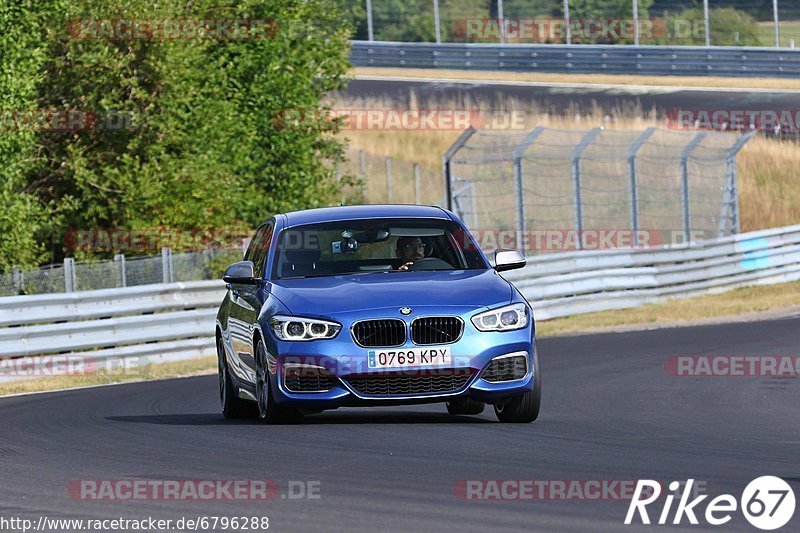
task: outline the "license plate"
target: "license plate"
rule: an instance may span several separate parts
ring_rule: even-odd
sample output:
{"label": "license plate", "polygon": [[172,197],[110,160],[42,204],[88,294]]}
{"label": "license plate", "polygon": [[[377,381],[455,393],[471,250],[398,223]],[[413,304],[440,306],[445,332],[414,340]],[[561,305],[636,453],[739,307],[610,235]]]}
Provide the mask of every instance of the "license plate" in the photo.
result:
{"label": "license plate", "polygon": [[372,350],[368,351],[368,368],[396,368],[426,366],[431,366],[450,365],[452,362],[450,348],[446,347],[432,347],[428,348],[399,349],[387,350]]}

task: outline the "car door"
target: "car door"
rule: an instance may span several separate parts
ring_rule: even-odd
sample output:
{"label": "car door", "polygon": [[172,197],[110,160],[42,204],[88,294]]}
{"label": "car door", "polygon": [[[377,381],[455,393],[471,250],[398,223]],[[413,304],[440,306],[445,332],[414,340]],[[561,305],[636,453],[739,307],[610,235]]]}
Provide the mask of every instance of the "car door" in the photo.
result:
{"label": "car door", "polygon": [[[258,294],[261,287],[257,285],[236,284],[231,286],[229,325],[234,350],[237,375],[241,378],[252,383],[255,383],[255,362],[253,341],[256,322],[261,308],[261,304]],[[266,260],[273,233],[274,223],[270,221],[259,227],[245,255],[245,259],[254,262],[254,273],[257,278],[263,279]]]}

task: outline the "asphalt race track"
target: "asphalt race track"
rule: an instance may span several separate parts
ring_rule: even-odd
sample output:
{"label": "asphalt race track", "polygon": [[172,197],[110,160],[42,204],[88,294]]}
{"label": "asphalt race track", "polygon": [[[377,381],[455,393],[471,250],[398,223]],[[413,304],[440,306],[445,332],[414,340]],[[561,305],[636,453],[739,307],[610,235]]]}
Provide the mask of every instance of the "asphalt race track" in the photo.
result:
{"label": "asphalt race track", "polygon": [[591,113],[596,106],[608,113],[617,110],[639,109],[641,113],[655,110],[658,117],[671,110],[797,110],[800,96],[797,92],[730,90],[714,90],[683,89],[676,87],[658,87],[639,88],[635,87],[535,86],[495,83],[476,83],[449,81],[423,81],[356,79],[350,81],[344,96],[356,98],[380,98],[395,102],[399,105],[408,105],[410,96],[413,92],[418,106],[434,105],[438,102],[460,102],[470,98],[505,109],[510,98],[534,104],[539,110],[556,114],[569,112]]}
{"label": "asphalt race track", "polygon": [[[464,501],[454,496],[453,486],[462,480],[630,480],[652,478],[666,482],[691,478],[705,481],[708,495],[732,494],[738,499],[747,482],[764,474],[784,477],[800,495],[800,380],[791,378],[688,378],[669,375],[662,365],[671,354],[800,355],[800,317],[761,322],[544,339],[539,344],[544,371],[543,410],[538,422],[527,425],[501,425],[489,410],[477,417],[449,417],[442,404],[368,410],[344,409],[308,417],[303,425],[264,426],[254,421],[225,421],[219,411],[215,375],[0,399],[0,516],[108,518],[120,517],[270,516],[270,531],[606,531],[657,530],[665,526],[623,526],[628,501]],[[123,478],[276,479],[284,491],[289,480],[320,481],[320,499],[306,500],[179,502],[169,501],[102,502],[69,498],[66,487],[70,480]],[[689,526],[684,518],[682,530],[754,530],[738,511],[725,527]],[[798,513],[784,529],[797,531]],[[650,513],[656,520],[661,506]]]}

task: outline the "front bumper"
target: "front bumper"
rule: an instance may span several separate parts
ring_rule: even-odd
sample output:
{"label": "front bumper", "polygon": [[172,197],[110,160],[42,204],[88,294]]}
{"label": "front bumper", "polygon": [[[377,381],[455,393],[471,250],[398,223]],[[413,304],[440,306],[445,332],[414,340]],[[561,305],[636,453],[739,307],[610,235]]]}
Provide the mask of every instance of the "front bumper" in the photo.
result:
{"label": "front bumper", "polygon": [[[346,406],[404,405],[451,401],[462,396],[489,403],[499,403],[506,399],[533,390],[534,376],[539,370],[536,366],[533,320],[521,330],[498,332],[481,332],[474,328],[467,314],[464,333],[457,342],[444,345],[450,348],[452,358],[451,365],[432,367],[406,367],[402,369],[369,369],[368,364],[368,352],[376,349],[359,347],[352,339],[348,326],[343,324],[342,332],[335,339],[309,342],[284,342],[270,335],[267,344],[274,402],[312,411],[326,410]],[[401,376],[408,379],[448,379],[448,375],[456,376],[450,383],[456,383],[457,387],[446,391],[402,393],[384,392],[380,394],[366,393],[355,385],[359,378],[384,378]],[[493,359],[521,352],[528,358],[525,376],[512,381],[490,382],[481,375]],[[332,385],[331,389],[320,392],[294,392],[286,383],[287,372],[308,370],[315,369],[332,379],[326,387]],[[422,348],[409,342],[395,350]]]}

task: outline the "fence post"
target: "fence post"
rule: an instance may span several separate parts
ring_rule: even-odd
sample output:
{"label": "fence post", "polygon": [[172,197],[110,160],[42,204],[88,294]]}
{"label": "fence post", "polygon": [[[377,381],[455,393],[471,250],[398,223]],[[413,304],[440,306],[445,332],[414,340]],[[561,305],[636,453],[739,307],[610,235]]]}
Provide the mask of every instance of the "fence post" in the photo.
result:
{"label": "fence post", "polygon": [[453,206],[452,189],[452,173],[451,160],[455,155],[464,145],[467,141],[476,131],[471,125],[461,134],[446,152],[442,159],[442,174],[444,182],[444,188],[446,197],[445,202],[448,210],[452,210]]}
{"label": "fence post", "polygon": [[440,44],[441,42],[440,17],[439,10],[438,0],[433,0],[434,19],[435,31],[435,35],[436,43]]}
{"label": "fence post", "polygon": [[657,129],[652,127],[645,130],[633,144],[629,150],[628,159],[630,186],[631,200],[631,227],[633,235],[633,243],[634,247],[638,245],[638,231],[639,227],[638,222],[638,197],[637,174],[636,157],[638,152],[654,133]]}
{"label": "fence post", "polygon": [[118,267],[120,273],[119,284],[120,287],[127,287],[126,263],[126,259],[124,254],[117,254],[114,256],[114,260]]}
{"label": "fence post", "polygon": [[703,0],[703,11],[705,31],[705,46],[709,48],[711,44],[710,39],[709,11],[708,0]]}
{"label": "fence post", "polygon": [[634,29],[634,45],[639,47],[640,43],[639,20],[638,5],[639,0],[632,0],[632,10]]}
{"label": "fence post", "polygon": [[773,0],[773,5],[774,27],[775,47],[778,48],[780,47],[780,25],[778,5],[778,0]]}
{"label": "fence post", "polygon": [[499,40],[500,44],[505,44],[505,33],[506,25],[504,17],[504,11],[503,0],[497,0],[497,12],[499,23]]}
{"label": "fence post", "polygon": [[76,283],[75,276],[75,265],[74,258],[65,258],[63,263],[65,284],[65,292],[75,292],[75,287]]}
{"label": "fence post", "polygon": [[517,228],[516,247],[524,254],[526,253],[525,244],[524,233],[526,229],[526,224],[524,204],[524,194],[522,164],[521,161],[525,152],[535,141],[546,128],[539,126],[530,131],[523,140],[516,146],[512,152],[516,194],[517,194]]}
{"label": "fence post", "polygon": [[684,243],[690,243],[690,231],[691,227],[690,214],[688,172],[688,159],[694,149],[700,144],[707,134],[704,132],[700,132],[685,146],[681,153],[680,159],[681,173],[681,187],[683,214]]}
{"label": "fence post", "polygon": [[23,294],[24,284],[24,277],[22,271],[18,268],[12,268],[12,279],[15,293],[19,294]]}
{"label": "fence post", "polygon": [[371,4],[371,0],[366,0],[367,21],[368,29],[368,41],[374,41],[373,24],[372,8]]}
{"label": "fence post", "polygon": [[172,253],[171,248],[167,247],[162,247],[162,279],[163,283],[172,283],[174,279],[173,272]]}
{"label": "fence post", "polygon": [[364,202],[366,202],[368,190],[367,191],[366,170],[366,166],[365,153],[363,149],[359,149],[359,174],[361,179],[362,189],[362,195]]}
{"label": "fence post", "polygon": [[578,241],[577,244],[579,250],[583,248],[582,244],[583,226],[583,218],[581,186],[581,176],[580,161],[584,151],[601,132],[603,128],[599,127],[591,130],[586,134],[573,151],[572,158],[572,173],[574,193],[574,204],[576,225]]}
{"label": "fence post", "polygon": [[[723,210],[727,209],[731,209],[731,234],[737,234],[740,230],[740,225],[738,187],[736,156],[746,143],[756,135],[756,131],[752,130],[738,139],[730,149],[727,155],[727,171],[725,195],[729,197],[723,200]],[[719,236],[723,236],[725,218],[722,214],[720,217]]]}
{"label": "fence post", "polygon": [[571,45],[571,34],[570,21],[569,4],[569,0],[564,0],[564,8],[563,6],[564,14],[564,18],[566,33],[566,38],[565,40],[567,45]]}
{"label": "fence post", "polygon": [[419,164],[414,163],[413,167],[414,171],[415,200],[415,205],[421,205],[420,177],[420,169]]}
{"label": "fence post", "polygon": [[387,203],[390,204],[392,203],[392,163],[390,157],[386,157],[385,160],[386,182],[387,199]]}

